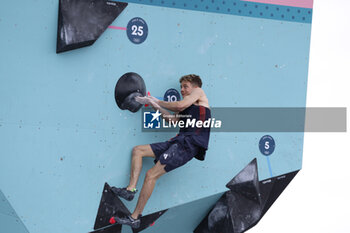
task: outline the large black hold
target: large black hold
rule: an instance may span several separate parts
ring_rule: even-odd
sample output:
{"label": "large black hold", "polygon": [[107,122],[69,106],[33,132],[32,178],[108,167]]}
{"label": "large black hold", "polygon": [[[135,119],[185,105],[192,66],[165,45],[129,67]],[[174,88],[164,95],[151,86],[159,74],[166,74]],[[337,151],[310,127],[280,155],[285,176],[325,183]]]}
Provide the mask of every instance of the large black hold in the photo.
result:
{"label": "large black hold", "polygon": [[[96,218],[94,227],[94,231],[89,233],[121,233],[122,229],[122,225],[116,224],[111,225],[109,221],[111,217],[116,215],[121,216],[130,215],[130,212],[120,199],[111,190],[110,186],[106,182],[103,189],[101,200]],[[137,233],[144,230],[150,226],[161,216],[168,210],[168,209],[157,212],[141,217],[141,224],[139,228],[135,229],[132,228],[133,233]]]}
{"label": "large black hold", "polygon": [[125,206],[119,198],[115,196],[115,194],[111,191],[110,186],[106,183],[105,183],[98,211],[95,222],[94,229],[99,229],[98,231],[94,231],[94,233],[101,232],[116,232],[121,232],[121,225],[117,224],[113,225],[110,225],[109,221],[111,217],[112,216],[118,214],[129,215],[130,213],[126,206]]}
{"label": "large black hold", "polygon": [[287,186],[297,173],[298,171],[293,172],[280,176],[265,180],[259,182],[258,175],[257,162],[255,158],[238,174],[226,185],[231,191],[226,191],[213,208],[197,227],[194,231],[194,233],[241,233],[246,231],[256,225],[270,207]]}
{"label": "large black hold", "polygon": [[138,96],[145,96],[146,94],[146,87],[144,81],[141,76],[136,73],[130,72],[129,72],[120,77],[120,78],[117,83],[115,89],[115,99],[117,104],[119,108],[123,110],[127,109],[131,111],[132,112],[137,112],[142,106],[143,105],[135,101],[135,97]]}
{"label": "large black hold", "polygon": [[129,3],[100,0],[59,0],[58,24],[56,53],[58,53],[92,45],[126,7]]}

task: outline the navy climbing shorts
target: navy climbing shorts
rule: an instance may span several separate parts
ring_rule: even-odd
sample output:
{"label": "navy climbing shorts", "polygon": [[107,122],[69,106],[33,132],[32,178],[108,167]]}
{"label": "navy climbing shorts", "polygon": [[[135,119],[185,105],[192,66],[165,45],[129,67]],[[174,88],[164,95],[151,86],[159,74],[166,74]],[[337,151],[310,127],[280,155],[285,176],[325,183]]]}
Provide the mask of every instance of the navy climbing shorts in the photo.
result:
{"label": "navy climbing shorts", "polygon": [[189,136],[179,135],[165,142],[163,142],[150,144],[152,150],[156,157],[154,161],[156,164],[159,160],[161,164],[166,165],[164,169],[168,172],[183,165],[192,159],[198,152],[199,148],[191,142],[191,138]]}

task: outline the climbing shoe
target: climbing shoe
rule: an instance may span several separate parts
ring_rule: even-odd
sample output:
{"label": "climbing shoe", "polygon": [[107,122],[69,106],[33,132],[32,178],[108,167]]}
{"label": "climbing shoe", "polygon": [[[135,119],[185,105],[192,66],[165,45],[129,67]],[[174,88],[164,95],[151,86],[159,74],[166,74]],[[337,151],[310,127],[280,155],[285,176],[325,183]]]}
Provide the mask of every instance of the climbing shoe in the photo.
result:
{"label": "climbing shoe", "polygon": [[119,224],[128,225],[135,229],[140,227],[141,219],[140,221],[141,215],[136,219],[132,218],[131,215],[127,215],[122,217],[118,216],[115,216],[111,217],[109,222],[112,224],[118,223]]}
{"label": "climbing shoe", "polygon": [[134,197],[137,192],[137,189],[135,188],[131,191],[127,190],[127,188],[123,188],[111,187],[111,191],[116,195],[129,201],[133,200]]}

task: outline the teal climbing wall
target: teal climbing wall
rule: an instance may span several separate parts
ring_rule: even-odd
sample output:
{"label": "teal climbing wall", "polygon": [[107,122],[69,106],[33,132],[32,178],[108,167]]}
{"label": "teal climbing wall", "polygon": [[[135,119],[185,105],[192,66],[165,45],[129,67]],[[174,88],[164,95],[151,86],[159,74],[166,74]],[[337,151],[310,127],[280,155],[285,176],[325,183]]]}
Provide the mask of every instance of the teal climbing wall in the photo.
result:
{"label": "teal climbing wall", "polygon": [[[0,1],[0,8],[0,170],[0,180],[1,200],[9,204],[0,204],[0,224],[0,232],[29,233],[79,233],[92,231],[104,183],[125,187],[129,178],[130,155],[133,146],[167,140],[176,133],[144,133],[141,127],[141,112],[133,113],[117,108],[114,98],[114,87],[120,76],[127,72],[136,72],[142,76],[149,92],[155,96],[162,96],[169,87],[179,89],[178,79],[184,74],[195,73],[200,75],[211,107],[305,107],[306,97],[312,9],[293,6],[285,6],[244,1],[191,1],[185,7],[186,1],[176,1],[175,5],[170,1],[129,1],[129,5],[92,46],[59,54],[55,53],[57,32],[58,0],[29,0],[25,1]],[[174,213],[184,213],[188,207],[195,214],[208,209],[226,189],[225,184],[253,159],[257,157],[260,180],[302,169],[303,133],[258,133],[212,132],[206,160],[202,162],[195,160],[161,178],[157,184],[154,192],[145,209],[146,214],[173,207],[157,223],[162,230],[167,219],[175,218]],[[149,30],[147,39],[142,44],[134,44],[128,38],[124,29],[133,17],[141,17],[147,23]],[[258,144],[261,137],[268,134],[274,138],[276,145],[274,153],[267,157],[260,153]],[[191,232],[201,218],[184,218],[185,223],[181,232]],[[153,165],[152,159],[146,159],[138,187],[141,188],[145,171]],[[196,205],[197,201],[207,199],[208,206]],[[137,204],[135,200],[126,204],[131,210]]]}

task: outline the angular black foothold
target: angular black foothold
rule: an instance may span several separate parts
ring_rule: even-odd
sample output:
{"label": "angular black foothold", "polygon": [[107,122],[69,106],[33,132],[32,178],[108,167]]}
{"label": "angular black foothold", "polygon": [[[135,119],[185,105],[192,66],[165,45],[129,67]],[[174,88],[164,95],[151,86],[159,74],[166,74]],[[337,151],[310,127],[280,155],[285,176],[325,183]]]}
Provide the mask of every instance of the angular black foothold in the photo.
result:
{"label": "angular black foothold", "polygon": [[[109,221],[112,216],[117,214],[120,215],[129,215],[130,213],[129,211],[119,198],[111,191],[110,186],[106,183],[105,183],[98,211],[95,222],[94,229],[99,229],[110,225]],[[100,231],[103,232],[108,232],[106,231]]]}
{"label": "angular black foothold", "polygon": [[141,217],[141,222],[140,227],[136,229],[132,228],[133,232],[133,233],[137,233],[153,225],[154,222],[167,211],[167,210],[168,209],[164,210],[154,213],[144,216]]}
{"label": "angular black foothold", "polygon": [[256,225],[270,207],[287,186],[297,173],[298,171],[293,172],[259,182],[257,164],[256,159],[254,159],[238,174],[226,185],[230,190],[223,195],[205,218],[201,222],[194,231],[196,233],[239,233],[244,232]]}
{"label": "angular black foothold", "polygon": [[59,53],[83,47],[92,45],[107,28],[118,16],[126,7],[128,3],[103,0],[59,0],[58,24],[56,53]]}
{"label": "angular black foothold", "polygon": [[[89,233],[121,233],[122,225],[116,224],[111,225],[109,222],[110,218],[115,215],[120,216],[130,215],[131,213],[118,197],[112,192],[110,186],[106,183],[105,183],[100,203],[94,226],[95,231]],[[161,211],[144,216],[141,217],[141,223],[140,227],[136,229],[132,228],[133,232],[136,233],[141,231],[153,225],[154,222],[167,211],[167,209]]]}
{"label": "angular black foothold", "polygon": [[135,101],[135,97],[138,96],[145,96],[146,94],[146,88],[145,83],[141,76],[139,74],[132,72],[128,72],[130,73],[126,73],[120,77],[116,85],[115,90],[115,100],[119,108],[123,110],[127,109],[132,112],[137,112],[142,106],[143,105]]}
{"label": "angular black foothold", "polygon": [[260,204],[259,185],[258,171],[257,166],[257,162],[256,157],[228,183],[227,182],[226,187],[230,189],[231,191],[243,196]]}

